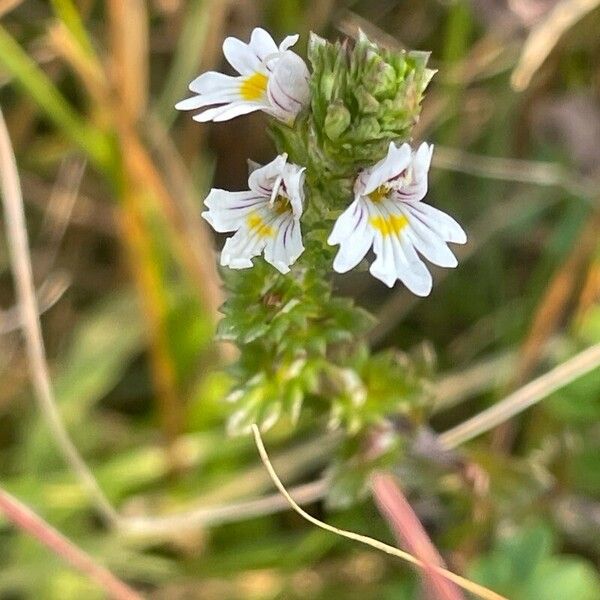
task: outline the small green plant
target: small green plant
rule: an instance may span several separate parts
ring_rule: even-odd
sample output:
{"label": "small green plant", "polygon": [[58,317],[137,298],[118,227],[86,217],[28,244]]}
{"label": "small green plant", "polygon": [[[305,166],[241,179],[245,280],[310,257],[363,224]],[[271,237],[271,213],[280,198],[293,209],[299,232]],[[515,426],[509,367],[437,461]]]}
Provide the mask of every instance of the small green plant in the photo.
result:
{"label": "small green plant", "polygon": [[179,103],[176,108],[199,111],[193,118],[199,121],[221,121],[260,109],[274,118],[270,126],[279,155],[266,166],[251,164],[247,191],[233,192],[213,188],[206,200],[204,217],[216,231],[234,233],[226,241],[220,256],[225,278],[228,294],[218,335],[237,344],[241,355],[232,369],[237,385],[229,397],[233,408],[228,422],[231,433],[247,432],[255,422],[265,431],[282,419],[295,426],[303,410],[332,428],[346,431],[340,464],[352,463],[360,475],[357,490],[361,488],[371,468],[399,455],[399,436],[375,435],[395,416],[417,423],[427,415],[428,400],[423,388],[422,368],[397,351],[372,354],[362,338],[373,318],[349,299],[336,297],[331,283],[331,270],[343,273],[360,265],[372,247],[375,257],[369,272],[391,288],[398,280],[414,293],[425,297],[432,289],[432,278],[419,254],[438,266],[455,267],[457,262],[446,242],[466,243],[464,231],[452,218],[424,202],[433,147],[424,143],[415,150],[408,144],[424,92],[434,72],[427,68],[427,53],[383,50],[361,35],[353,47],[347,42],[330,43],[312,34],[307,54],[313,71],[290,49],[299,36],[289,36],[278,47],[266,31],[255,28],[248,44],[229,37],[222,46],[226,57],[240,75],[233,77],[217,73],[205,73],[189,84],[194,96]]}

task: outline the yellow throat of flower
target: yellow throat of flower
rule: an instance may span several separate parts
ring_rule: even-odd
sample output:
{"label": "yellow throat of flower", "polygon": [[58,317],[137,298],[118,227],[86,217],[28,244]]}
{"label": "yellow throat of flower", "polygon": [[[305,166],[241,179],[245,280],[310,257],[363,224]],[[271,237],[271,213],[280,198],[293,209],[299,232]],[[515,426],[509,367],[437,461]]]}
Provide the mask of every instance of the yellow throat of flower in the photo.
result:
{"label": "yellow throat of flower", "polygon": [[370,224],[385,237],[393,235],[397,235],[408,225],[408,221],[407,217],[403,215],[390,214],[385,216],[374,216],[369,219]]}
{"label": "yellow throat of flower", "polygon": [[262,238],[267,237],[273,237],[274,233],[273,229],[269,225],[265,223],[261,216],[256,213],[252,213],[247,216],[246,222],[248,226],[251,231],[255,231],[258,236]]}
{"label": "yellow throat of flower", "polygon": [[260,99],[265,95],[268,82],[268,76],[262,73],[257,72],[243,79],[240,88],[240,94],[244,100],[251,101]]}

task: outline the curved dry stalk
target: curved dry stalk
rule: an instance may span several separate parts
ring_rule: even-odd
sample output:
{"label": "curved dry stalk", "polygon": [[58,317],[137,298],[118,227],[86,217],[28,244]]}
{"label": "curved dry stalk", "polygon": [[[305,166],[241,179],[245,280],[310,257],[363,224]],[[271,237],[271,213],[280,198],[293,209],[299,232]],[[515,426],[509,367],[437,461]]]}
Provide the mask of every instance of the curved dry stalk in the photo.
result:
{"label": "curved dry stalk", "polygon": [[513,72],[511,79],[512,87],[518,91],[523,91],[528,87],[533,77],[566,31],[590,12],[600,5],[600,0],[563,0],[555,6],[544,20],[533,29],[525,43],[519,62]]}
{"label": "curved dry stalk", "polygon": [[600,343],[586,349],[553,369],[522,387],[499,402],[468,420],[443,433],[438,437],[438,441],[446,448],[452,449],[492,429],[540,401],[559,389],[600,366]]}
{"label": "curved dry stalk", "polygon": [[117,519],[117,514],[104,494],[68,434],[55,403],[46,359],[36,299],[23,206],[22,196],[16,162],[3,114],[0,109],[0,179],[5,217],[6,234],[12,270],[15,281],[18,304],[21,309],[21,316],[30,372],[35,393],[40,409],[46,418],[56,441],[64,457],[87,489],[105,520],[113,524]]}
{"label": "curved dry stalk", "polygon": [[[40,315],[44,313],[57,303],[66,291],[71,286],[71,278],[65,271],[58,271],[50,274],[40,286],[36,293],[38,309]],[[4,335],[22,328],[23,323],[19,306],[15,305],[5,310],[0,310],[0,335]]]}
{"label": "curved dry stalk", "polygon": [[366,545],[415,565],[422,569],[433,571],[467,591],[485,600],[507,600],[506,598],[478,584],[460,576],[442,567],[435,565],[427,565],[412,555],[392,546],[366,536],[332,526],[314,517],[301,508],[296,501],[292,498],[279,478],[272,465],[262,439],[258,425],[252,424],[252,430],[256,445],[262,461],[276,487],[287,501],[292,509],[310,523],[322,529],[343,537]]}
{"label": "curved dry stalk", "polygon": [[103,588],[109,597],[115,600],[142,600],[142,596],[114,575],[104,567],[96,563],[93,558],[73,543],[17,499],[4,490],[0,489],[0,512],[19,529],[29,534],[79,571],[94,581]]}

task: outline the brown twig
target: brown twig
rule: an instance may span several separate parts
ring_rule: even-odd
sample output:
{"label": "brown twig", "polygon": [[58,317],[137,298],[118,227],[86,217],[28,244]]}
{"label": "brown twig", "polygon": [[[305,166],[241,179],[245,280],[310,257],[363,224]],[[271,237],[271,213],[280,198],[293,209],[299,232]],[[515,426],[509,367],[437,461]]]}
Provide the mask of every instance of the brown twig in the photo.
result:
{"label": "brown twig", "polygon": [[380,511],[393,529],[399,542],[405,545],[424,565],[424,578],[428,585],[431,597],[440,600],[464,600],[463,594],[451,583],[440,575],[432,566],[445,567],[444,561],[430,539],[417,516],[392,475],[388,473],[381,472],[373,475],[371,485],[374,499]]}
{"label": "brown twig", "polygon": [[8,520],[21,530],[29,534],[76,569],[94,581],[104,590],[108,597],[117,600],[142,600],[142,596],[114,575],[104,567],[96,563],[92,557],[81,549],[33,512],[33,511],[7,492],[0,488],[0,510]]}

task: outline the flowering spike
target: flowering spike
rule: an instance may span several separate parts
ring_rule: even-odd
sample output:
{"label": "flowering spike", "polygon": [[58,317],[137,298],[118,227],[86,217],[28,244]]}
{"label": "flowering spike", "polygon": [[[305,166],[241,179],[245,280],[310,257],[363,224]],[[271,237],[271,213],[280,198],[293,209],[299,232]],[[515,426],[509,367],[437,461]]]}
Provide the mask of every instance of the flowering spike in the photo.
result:
{"label": "flowering spike", "polygon": [[[456,259],[446,243],[465,243],[466,235],[453,219],[422,201],[426,194],[432,147],[424,143],[414,152],[408,144],[425,89],[434,72],[427,68],[428,53],[380,49],[361,32],[358,41],[330,43],[311,33],[308,55],[314,71],[310,74],[302,59],[290,50],[298,36],[289,36],[278,46],[263,29],[255,29],[248,44],[229,37],[223,45],[225,56],[240,77],[207,72],[189,86],[196,95],[178,104],[178,108],[205,110],[195,116],[196,121],[223,120],[260,109],[278,118],[269,124],[280,156],[263,167],[249,161],[248,192],[210,191],[203,216],[218,232],[233,232],[223,247],[220,263],[233,269],[254,268],[241,274],[224,269],[223,280],[229,292],[219,329],[220,338],[236,342],[241,354],[235,370],[237,382],[229,397],[232,407],[228,429],[233,433],[246,432],[254,422],[266,429],[280,421],[294,425],[303,406],[332,427],[344,427],[349,437],[341,464],[365,464],[364,475],[356,474],[356,484],[340,486],[357,494],[368,474],[371,457],[354,455],[359,447],[372,447],[368,437],[392,415],[409,416],[427,402],[419,365],[398,352],[373,354],[361,338],[374,321],[351,300],[333,296],[330,268],[342,273],[356,266],[373,247],[375,257],[370,272],[391,287],[399,279],[416,294],[428,295],[433,280],[421,257],[439,266],[456,266]],[[397,459],[401,445],[395,433],[378,446],[376,461]],[[305,177],[308,203],[304,198]],[[264,253],[264,260],[252,260]]]}

